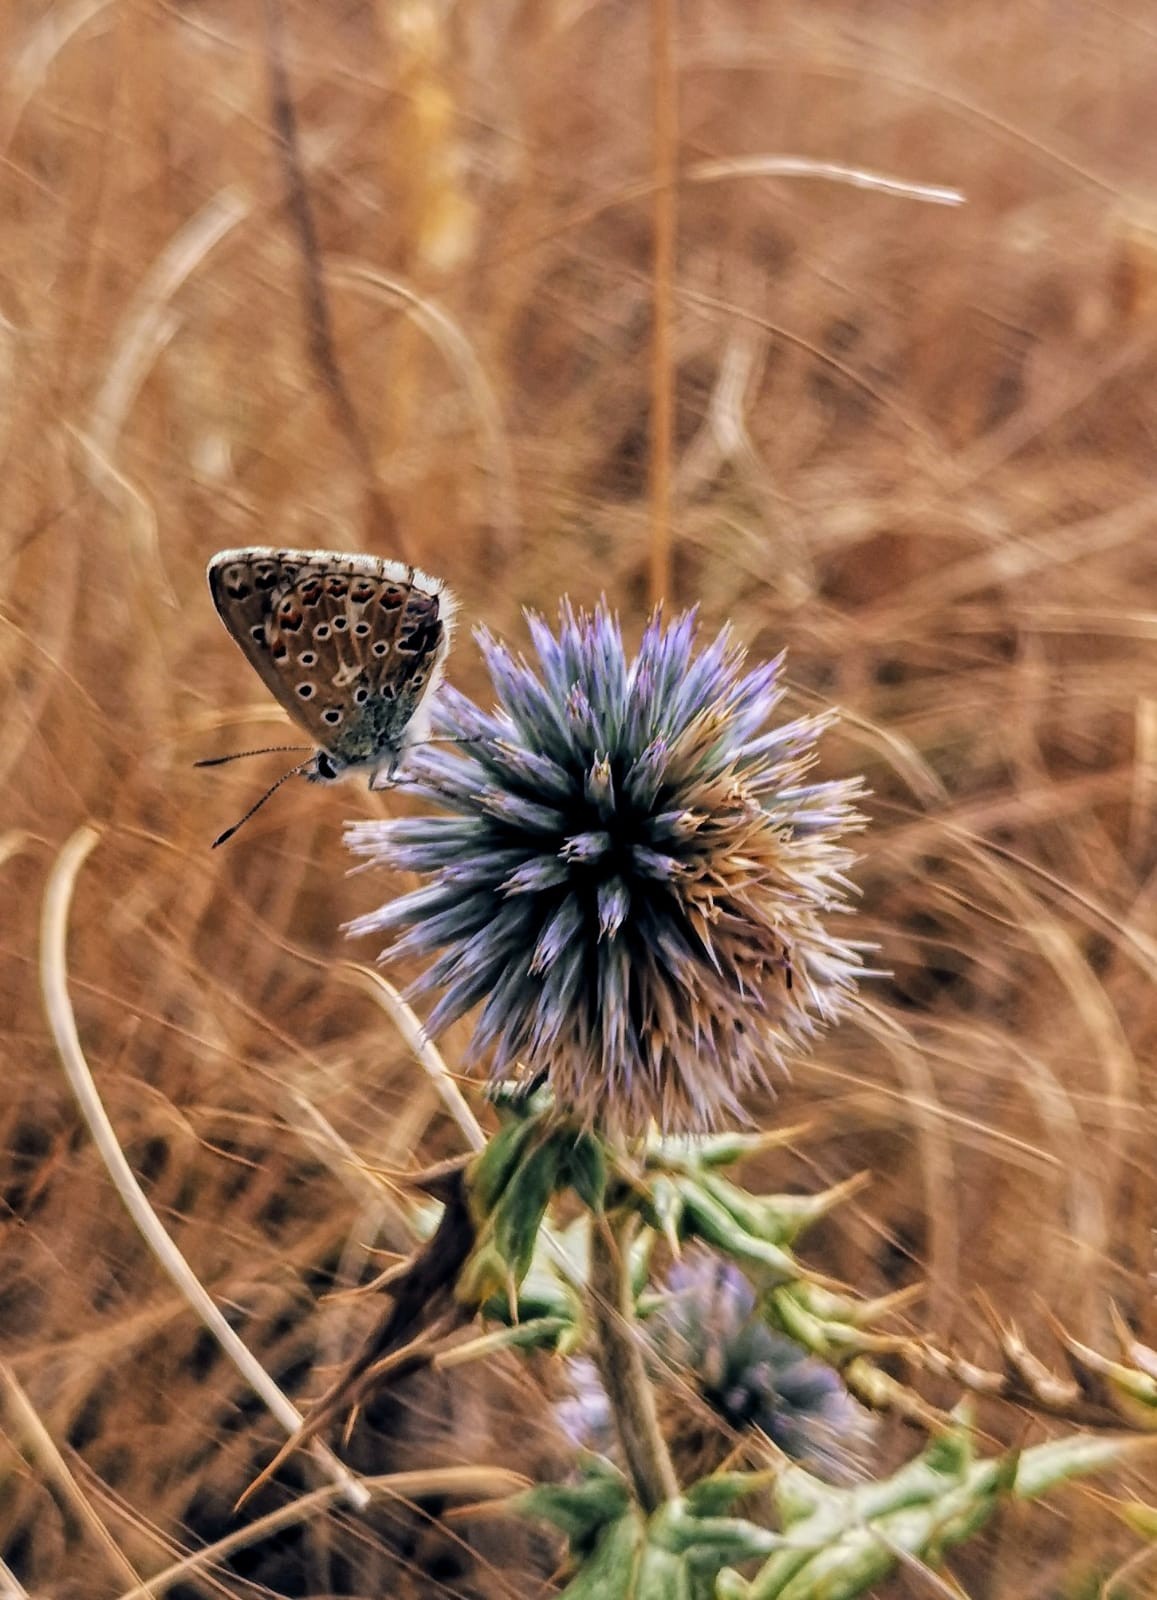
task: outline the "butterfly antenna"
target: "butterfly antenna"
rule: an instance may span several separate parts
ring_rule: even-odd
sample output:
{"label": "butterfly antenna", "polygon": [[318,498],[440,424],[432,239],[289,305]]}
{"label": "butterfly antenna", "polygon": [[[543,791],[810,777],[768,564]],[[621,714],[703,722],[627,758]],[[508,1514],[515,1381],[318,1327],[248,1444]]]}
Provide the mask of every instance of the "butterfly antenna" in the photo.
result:
{"label": "butterfly antenna", "polygon": [[229,763],[239,759],[271,753],[296,752],[312,749],[312,746],[276,746],[244,751],[213,758],[202,759],[193,763],[194,767],[201,768],[213,767]]}
{"label": "butterfly antenna", "polygon": [[276,780],[244,814],[238,821],[219,835],[213,842],[212,848],[216,848],[227,842],[270,798],[287,780],[303,772],[311,763],[307,761],[291,769]]}

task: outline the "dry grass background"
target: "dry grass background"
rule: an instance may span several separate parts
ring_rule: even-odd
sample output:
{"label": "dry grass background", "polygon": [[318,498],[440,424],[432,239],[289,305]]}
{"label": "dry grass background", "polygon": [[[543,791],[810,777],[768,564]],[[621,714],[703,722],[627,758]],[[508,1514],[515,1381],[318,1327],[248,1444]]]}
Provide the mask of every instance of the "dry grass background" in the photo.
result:
{"label": "dry grass background", "polygon": [[[148,1254],[114,1193],[60,1069],[37,986],[38,923],[47,878],[67,837],[86,820],[103,829],[76,885],[68,973],[82,1044],[132,1168],[186,1257],[251,1346],[294,1396],[313,1392],[365,1308],[319,1298],[379,1270],[374,1249],[405,1247],[401,1217],[359,1163],[394,1170],[461,1145],[388,1016],[352,978],[340,925],[389,889],[346,872],[338,825],[393,801],[291,786],[224,852],[206,847],[260,788],[262,765],[196,773],[194,758],[280,736],[280,719],[211,614],[202,568],[218,547],[267,541],[401,552],[454,583],[468,617],[522,638],[520,606],[607,594],[637,628],[648,596],[652,287],[650,8],[639,0],[360,0],[286,7],[286,51],[341,365],[398,531],[387,535],[306,344],[300,241],[288,219],[271,121],[265,23],[256,0],[6,0],[0,12],[0,346],[3,966],[0,1551],[32,1596],[111,1597],[189,1546],[236,1529],[231,1503],[279,1434]],[[811,1120],[778,1181],[877,1174],[865,1203],[827,1227],[818,1257],[866,1290],[926,1278],[925,1325],[972,1356],[988,1350],[976,1289],[1039,1335],[1043,1301],[1082,1338],[1104,1340],[1110,1296],[1150,1341],[1157,950],[1156,221],[1152,158],[1157,20],[1147,3],[687,0],[680,8],[672,596],[736,624],[759,656],[787,647],[798,701],[837,701],[848,718],[825,752],[832,774],[864,769],[875,792],[861,870],[865,927],[893,971],[864,1019],[828,1040],[766,1114]],[[545,1595],[553,1553],[491,1521],[437,1530],[416,1510],[354,1518],[331,1506],[171,1595]],[[548,1471],[556,1446],[538,1387],[500,1363],[470,1380],[412,1390],[358,1432],[353,1459],[373,1472],[474,1462]],[[975,1597],[1095,1595],[1121,1555],[1099,1497],[1087,1490],[994,1533],[956,1569]],[[736,162],[790,154],[963,189],[968,205],[951,210],[831,182],[762,178]],[[464,634],[450,676],[477,690],[477,655]]]}

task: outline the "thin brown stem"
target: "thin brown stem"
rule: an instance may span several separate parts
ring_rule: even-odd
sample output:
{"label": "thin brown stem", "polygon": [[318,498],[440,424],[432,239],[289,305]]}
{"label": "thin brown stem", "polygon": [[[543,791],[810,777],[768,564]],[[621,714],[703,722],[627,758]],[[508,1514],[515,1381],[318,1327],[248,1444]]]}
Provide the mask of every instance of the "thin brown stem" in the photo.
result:
{"label": "thin brown stem", "polygon": [[671,1460],[659,1428],[653,1388],[645,1366],[637,1326],[629,1263],[629,1246],[636,1219],[627,1213],[614,1218],[594,1217],[591,1224],[590,1300],[597,1345],[597,1358],[627,1469],[640,1505],[649,1514],[679,1493]]}
{"label": "thin brown stem", "polygon": [[666,594],[670,580],[671,502],[675,369],[673,344],[676,226],[676,170],[678,131],[674,30],[675,0],[651,0],[652,82],[654,117],[654,209],[653,314],[650,478],[651,523],[650,588],[652,602],[657,604]]}
{"label": "thin brown stem", "polygon": [[285,57],[284,23],[280,0],[265,0],[267,52],[266,57],[271,111],[276,135],[276,146],[285,186],[287,211],[298,240],[302,275],[302,294],[309,356],[330,398],[335,417],[363,473],[373,517],[395,553],[405,555],[401,532],[378,484],[372,449],[348,386],[338,358],[329,299],[325,284],[320,243],[305,176],[296,112]]}

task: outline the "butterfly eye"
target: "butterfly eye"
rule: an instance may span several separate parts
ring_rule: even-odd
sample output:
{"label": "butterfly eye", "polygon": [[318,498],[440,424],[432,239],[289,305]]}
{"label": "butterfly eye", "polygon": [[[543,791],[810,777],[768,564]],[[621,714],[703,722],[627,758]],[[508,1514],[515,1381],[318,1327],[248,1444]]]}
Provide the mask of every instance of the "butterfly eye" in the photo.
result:
{"label": "butterfly eye", "polygon": [[[308,700],[312,698],[315,692],[314,685],[307,682],[298,685],[296,691],[299,697],[303,700]],[[329,713],[324,714],[328,717]]]}

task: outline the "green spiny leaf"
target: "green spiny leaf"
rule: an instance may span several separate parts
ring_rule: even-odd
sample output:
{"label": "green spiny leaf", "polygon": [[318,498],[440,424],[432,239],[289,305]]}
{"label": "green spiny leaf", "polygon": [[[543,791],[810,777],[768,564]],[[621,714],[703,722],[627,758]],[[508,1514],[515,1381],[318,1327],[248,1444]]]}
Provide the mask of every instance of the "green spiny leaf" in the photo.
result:
{"label": "green spiny leaf", "polygon": [[470,1169],[469,1188],[471,1206],[476,1222],[483,1223],[499,1200],[525,1151],[537,1132],[537,1126],[533,1118],[507,1121],[490,1139]]}
{"label": "green spiny leaf", "polygon": [[587,1209],[596,1215],[601,1215],[604,1209],[609,1175],[606,1151],[601,1141],[594,1135],[585,1133],[579,1135],[565,1151],[559,1182],[568,1184],[573,1188]]}
{"label": "green spiny leaf", "polygon": [[643,1531],[640,1516],[632,1509],[603,1529],[594,1548],[575,1577],[562,1592],[560,1600],[624,1600],[641,1600],[637,1580],[642,1553]]}
{"label": "green spiny leaf", "polygon": [[684,1205],[683,1233],[696,1235],[715,1246],[750,1270],[764,1287],[795,1281],[807,1276],[805,1269],[785,1250],[747,1232],[716,1199],[705,1193],[695,1180],[683,1179],[677,1181]]}
{"label": "green spiny leaf", "polygon": [[625,1479],[615,1469],[593,1458],[587,1464],[587,1473],[579,1483],[568,1485],[539,1485],[517,1496],[508,1503],[509,1509],[517,1515],[547,1521],[564,1533],[573,1547],[582,1548],[590,1546],[596,1535],[609,1524],[619,1522],[632,1503]]}
{"label": "green spiny leaf", "polygon": [[768,1556],[782,1546],[783,1538],[743,1518],[693,1516],[688,1510],[685,1501],[678,1500],[661,1509],[652,1519],[650,1527],[652,1542],[676,1555],[685,1556],[697,1566],[706,1569],[716,1568],[727,1560],[746,1560]]}
{"label": "green spiny leaf", "polygon": [[458,1277],[455,1287],[455,1296],[463,1305],[480,1306],[500,1297],[505,1299],[508,1280],[508,1265],[495,1245],[492,1225],[488,1225],[486,1230],[477,1240]]}
{"label": "green spiny leaf", "polygon": [[759,1472],[720,1471],[700,1480],[686,1489],[683,1498],[688,1512],[695,1517],[717,1516],[726,1513],[740,1500],[771,1487],[779,1477],[778,1468]]}
{"label": "green spiny leaf", "polygon": [[496,1248],[507,1264],[516,1284],[520,1284],[530,1267],[539,1230],[558,1179],[562,1152],[557,1142],[548,1141],[529,1153],[510,1176],[494,1214],[494,1235]]}
{"label": "green spiny leaf", "polygon": [[634,1586],[630,1591],[630,1600],[694,1600],[691,1572],[687,1562],[680,1556],[649,1542],[642,1548]]}
{"label": "green spiny leaf", "polygon": [[789,1194],[754,1196],[728,1180],[706,1172],[698,1181],[704,1191],[720,1203],[747,1232],[772,1244],[789,1245],[810,1225],[820,1219],[863,1185],[863,1175],[859,1175],[818,1194],[793,1195]]}

